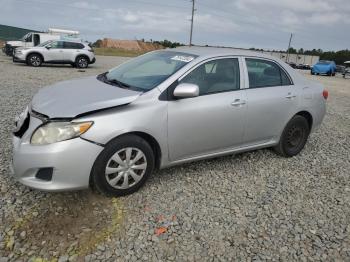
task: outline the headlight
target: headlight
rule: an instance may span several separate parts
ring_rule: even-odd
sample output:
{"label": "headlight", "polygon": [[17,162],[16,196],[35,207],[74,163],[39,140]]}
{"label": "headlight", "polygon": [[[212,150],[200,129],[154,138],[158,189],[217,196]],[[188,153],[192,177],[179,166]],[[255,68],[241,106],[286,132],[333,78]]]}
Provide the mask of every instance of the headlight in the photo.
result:
{"label": "headlight", "polygon": [[37,129],[32,136],[31,140],[31,144],[38,145],[42,145],[49,144],[70,139],[78,137],[87,131],[93,124],[93,122],[81,122],[77,123],[71,122],[50,122],[42,126]]}

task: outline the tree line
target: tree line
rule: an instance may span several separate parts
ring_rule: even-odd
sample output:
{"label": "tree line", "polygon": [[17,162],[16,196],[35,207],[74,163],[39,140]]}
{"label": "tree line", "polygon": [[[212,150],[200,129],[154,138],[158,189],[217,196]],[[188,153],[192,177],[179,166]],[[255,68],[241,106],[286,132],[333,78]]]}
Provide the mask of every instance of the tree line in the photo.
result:
{"label": "tree line", "polygon": [[[346,49],[347,50],[333,51],[327,51],[325,52],[321,49],[304,50],[303,48],[298,49],[298,50],[292,47],[289,48],[289,53],[292,54],[308,55],[315,56],[319,56],[321,61],[322,60],[328,60],[335,61],[336,64],[340,65],[344,63],[346,61],[350,61],[350,50]],[[153,41],[151,38],[148,42],[153,43],[155,43],[163,46],[166,48],[175,48],[179,46],[184,46],[184,44],[177,42],[173,42],[166,39],[161,41]],[[93,45],[95,47],[100,47],[102,40],[98,39]],[[262,49],[250,48],[250,50],[259,51],[265,51]],[[273,50],[273,52],[284,52],[286,51],[277,50]],[[140,41],[145,42],[147,42],[142,38]]]}
{"label": "tree line", "polygon": [[[144,40],[146,39],[142,39],[137,41],[152,43],[153,43],[161,45],[166,48],[175,48],[179,46],[184,46],[184,44],[177,42],[173,42],[166,39],[162,41],[154,41],[151,39],[148,41]],[[102,43],[102,41],[103,40],[99,39],[93,43],[92,44],[93,47],[101,47]]]}
{"label": "tree line", "polygon": [[294,54],[302,54],[307,55],[320,56],[320,60],[328,60],[335,61],[336,64],[340,65],[344,63],[346,61],[350,61],[350,50],[346,49],[347,50],[331,51],[325,51],[325,52],[321,49],[303,50],[305,49],[301,48],[297,50],[292,47],[289,49],[289,53]]}

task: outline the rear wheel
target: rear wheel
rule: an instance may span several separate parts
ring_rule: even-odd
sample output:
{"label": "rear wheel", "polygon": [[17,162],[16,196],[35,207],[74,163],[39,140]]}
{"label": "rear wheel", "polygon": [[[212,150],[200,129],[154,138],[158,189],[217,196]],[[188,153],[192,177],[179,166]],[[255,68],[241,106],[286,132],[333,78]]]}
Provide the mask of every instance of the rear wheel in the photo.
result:
{"label": "rear wheel", "polygon": [[285,157],[291,157],[297,155],[304,147],[307,141],[310,132],[310,128],[308,123],[306,119],[302,116],[296,115],[289,121],[284,130],[282,134],[278,145],[274,148],[276,152]]}
{"label": "rear wheel", "polygon": [[151,146],[144,140],[138,136],[132,135],[126,135],[111,141],[99,155],[94,164],[91,175],[91,180],[95,188],[102,193],[111,196],[122,196],[130,194],[137,191],[146,181],[149,176],[153,171],[154,167],[154,155]]}
{"label": "rear wheel", "polygon": [[75,64],[77,68],[87,68],[89,63],[89,61],[87,57],[83,56],[78,56],[76,59]]}
{"label": "rear wheel", "polygon": [[38,67],[41,66],[41,65],[43,61],[42,57],[38,54],[32,54],[28,56],[27,60],[27,64],[34,67]]}

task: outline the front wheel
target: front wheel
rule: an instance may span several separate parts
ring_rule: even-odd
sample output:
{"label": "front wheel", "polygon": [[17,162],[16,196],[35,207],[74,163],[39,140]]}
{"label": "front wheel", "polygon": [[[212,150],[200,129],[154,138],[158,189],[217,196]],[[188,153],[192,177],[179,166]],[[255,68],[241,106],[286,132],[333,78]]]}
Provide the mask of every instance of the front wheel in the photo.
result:
{"label": "front wheel", "polygon": [[278,145],[273,148],[279,154],[285,157],[291,157],[297,155],[304,147],[307,141],[310,132],[310,128],[308,123],[306,119],[302,116],[296,115],[289,121],[284,130],[279,141]]}
{"label": "front wheel", "polygon": [[110,142],[101,153],[96,160],[92,169],[91,178],[93,185],[99,192],[109,196],[124,196],[136,192],[146,181],[149,176],[153,171],[154,167],[154,154],[150,145],[144,140],[138,136],[134,135],[127,135],[115,139]]}
{"label": "front wheel", "polygon": [[34,67],[38,67],[41,66],[41,65],[43,61],[41,56],[37,54],[32,54],[28,56],[27,60],[27,64]]}

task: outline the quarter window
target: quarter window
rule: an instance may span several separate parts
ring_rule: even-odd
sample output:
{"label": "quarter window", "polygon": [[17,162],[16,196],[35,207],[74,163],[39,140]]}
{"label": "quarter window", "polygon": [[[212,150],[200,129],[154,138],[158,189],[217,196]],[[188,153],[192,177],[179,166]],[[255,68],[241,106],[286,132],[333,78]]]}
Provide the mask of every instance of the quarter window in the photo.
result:
{"label": "quarter window", "polygon": [[246,63],[248,71],[249,81],[249,87],[252,88],[268,87],[275,86],[279,86],[290,85],[292,84],[289,78],[283,70],[275,63],[269,61],[258,59],[254,59],[246,58]]}
{"label": "quarter window", "polygon": [[190,83],[198,85],[200,91],[200,95],[204,95],[214,93],[231,91],[240,89],[240,75],[238,59],[234,58],[224,59],[213,60],[201,65],[195,69],[182,79],[179,83]]}

